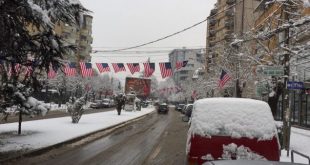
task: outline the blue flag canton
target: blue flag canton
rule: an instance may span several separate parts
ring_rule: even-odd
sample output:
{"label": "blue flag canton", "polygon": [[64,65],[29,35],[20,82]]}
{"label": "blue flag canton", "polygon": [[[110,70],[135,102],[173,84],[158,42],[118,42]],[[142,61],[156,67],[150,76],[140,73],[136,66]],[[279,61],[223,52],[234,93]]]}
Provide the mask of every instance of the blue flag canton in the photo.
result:
{"label": "blue flag canton", "polygon": [[108,64],[109,63],[103,63],[101,64],[103,68],[105,68],[109,67]]}
{"label": "blue flag canton", "polygon": [[223,70],[222,71],[220,78],[222,80],[227,73]]}
{"label": "blue flag canton", "polygon": [[149,63],[150,68],[153,70],[155,70],[155,63]]}
{"label": "blue flag canton", "polygon": [[85,63],[86,70],[87,69],[91,69],[92,68],[92,64],[90,63]]}
{"label": "blue flag canton", "polygon": [[125,66],[121,63],[117,63],[117,65],[119,68],[123,68]]}
{"label": "blue flag canton", "polygon": [[70,64],[69,62],[69,67],[72,68],[76,68],[76,63],[75,62],[71,62]]}
{"label": "blue flag canton", "polygon": [[166,63],[165,64],[165,68],[168,69],[172,69],[171,64],[172,63],[168,62]]}

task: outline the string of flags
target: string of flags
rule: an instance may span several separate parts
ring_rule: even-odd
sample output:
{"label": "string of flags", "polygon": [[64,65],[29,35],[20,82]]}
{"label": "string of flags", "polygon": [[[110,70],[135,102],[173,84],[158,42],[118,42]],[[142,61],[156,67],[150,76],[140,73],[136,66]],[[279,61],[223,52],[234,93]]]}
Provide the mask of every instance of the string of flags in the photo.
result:
{"label": "string of flags", "polygon": [[[75,76],[78,74],[77,71],[78,64],[79,64],[81,75],[84,77],[89,77],[93,76],[93,67],[92,63],[82,62],[77,63],[73,62],[70,62],[66,63],[63,69],[66,76]],[[142,71],[140,69],[140,64],[138,63],[111,63],[112,67],[114,71],[114,73],[125,72],[127,71],[125,67],[126,64],[128,66],[127,67],[131,74]],[[13,72],[18,73],[24,73],[26,76],[31,74],[32,70],[32,66],[31,65],[27,66],[24,66],[20,64],[17,63],[12,65],[14,65],[14,71],[10,65],[8,67],[8,76],[10,76]],[[173,75],[173,71],[172,67],[171,62],[160,62],[159,65],[162,78],[164,78],[169,77]],[[144,72],[144,77],[148,77],[152,76],[155,71],[155,63],[145,62],[144,64],[143,62]],[[99,72],[100,73],[110,72],[112,71],[109,64],[107,63],[95,63],[95,67],[96,65]],[[57,73],[57,69],[50,65],[49,67],[49,71],[47,75],[49,79],[53,79],[56,77]],[[185,67],[188,61],[178,61],[175,65],[175,70],[179,70],[183,67]],[[1,60],[0,63],[1,65]]]}
{"label": "string of flags", "polygon": [[[159,65],[162,78],[164,78],[169,77],[173,75],[173,71],[172,67],[171,62],[160,62]],[[82,77],[88,77],[93,76],[93,68],[92,63],[79,62]],[[68,76],[75,76],[77,73],[77,66],[75,62],[70,62],[65,65],[64,71],[67,77]],[[143,63],[144,71],[144,77],[148,77],[152,76],[155,71],[155,63],[145,62],[147,63]],[[99,73],[110,72],[112,72],[108,63],[95,63],[98,69]],[[124,63],[111,63],[113,69],[115,73],[123,72],[127,71]],[[140,72],[140,64],[138,63],[127,63],[127,66],[131,74],[133,74],[137,72]],[[178,61],[175,66],[176,66],[175,70],[179,70],[183,67],[185,67],[188,61]],[[48,77],[48,78],[52,79],[56,77],[56,71],[51,65],[49,70]]]}

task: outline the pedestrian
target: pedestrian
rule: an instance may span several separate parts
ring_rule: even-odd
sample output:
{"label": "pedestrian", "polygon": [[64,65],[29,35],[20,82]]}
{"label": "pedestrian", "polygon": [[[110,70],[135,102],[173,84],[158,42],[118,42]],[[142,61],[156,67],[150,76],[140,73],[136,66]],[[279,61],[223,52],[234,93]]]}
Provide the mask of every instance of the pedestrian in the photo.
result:
{"label": "pedestrian", "polygon": [[123,100],[123,96],[120,92],[120,94],[117,94],[119,95],[115,97],[116,105],[117,103],[116,109],[119,116],[121,113],[122,107],[123,109],[123,103],[124,105]]}

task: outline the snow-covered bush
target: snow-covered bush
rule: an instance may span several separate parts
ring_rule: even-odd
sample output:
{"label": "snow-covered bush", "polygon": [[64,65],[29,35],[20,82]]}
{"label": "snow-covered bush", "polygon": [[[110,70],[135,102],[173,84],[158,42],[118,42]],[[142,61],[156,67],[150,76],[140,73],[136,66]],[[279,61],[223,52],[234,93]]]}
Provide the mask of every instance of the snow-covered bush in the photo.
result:
{"label": "snow-covered bush", "polygon": [[72,123],[78,123],[81,117],[84,112],[83,104],[84,106],[86,102],[86,96],[84,96],[75,100],[75,98],[71,97],[69,101],[68,103],[67,101],[67,110],[69,114],[70,114],[72,119]]}

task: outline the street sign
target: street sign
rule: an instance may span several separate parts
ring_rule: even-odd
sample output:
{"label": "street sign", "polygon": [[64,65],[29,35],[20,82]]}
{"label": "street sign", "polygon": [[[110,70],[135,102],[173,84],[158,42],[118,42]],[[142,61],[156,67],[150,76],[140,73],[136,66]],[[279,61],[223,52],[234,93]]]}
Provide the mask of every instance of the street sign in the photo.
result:
{"label": "street sign", "polygon": [[259,82],[256,86],[256,96],[260,96],[259,97],[264,95],[262,94],[267,94],[268,93],[268,89],[267,84]]}
{"label": "street sign", "polygon": [[256,69],[256,73],[259,74],[267,76],[283,76],[284,74],[284,67],[282,66],[270,66],[262,65],[258,65]]}
{"label": "street sign", "polygon": [[290,89],[304,89],[304,84],[305,83],[301,82],[288,81],[287,84],[287,88]]}

